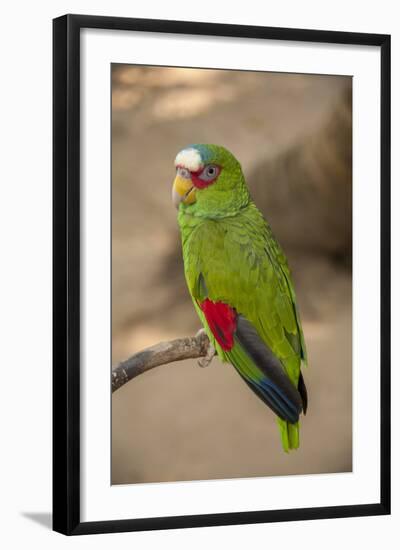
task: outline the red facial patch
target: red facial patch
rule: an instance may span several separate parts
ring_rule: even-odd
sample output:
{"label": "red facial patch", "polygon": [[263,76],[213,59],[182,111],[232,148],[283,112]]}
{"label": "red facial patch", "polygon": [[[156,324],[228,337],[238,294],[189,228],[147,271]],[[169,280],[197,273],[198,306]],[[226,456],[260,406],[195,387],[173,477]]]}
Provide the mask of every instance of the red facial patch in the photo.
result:
{"label": "red facial patch", "polygon": [[228,351],[233,347],[234,342],[233,336],[236,329],[236,311],[228,305],[221,302],[213,302],[207,298],[200,305],[209,326],[216,340],[224,351]]}
{"label": "red facial patch", "polygon": [[195,187],[199,189],[203,189],[214,183],[218,177],[221,171],[220,167],[215,167],[217,168],[217,172],[215,176],[211,179],[205,179],[203,175],[205,170],[205,168],[201,168],[201,169],[195,172],[191,172],[191,176],[192,182]]}
{"label": "red facial patch", "polygon": [[207,175],[207,170],[208,166],[204,166],[197,171],[190,171],[182,164],[177,164],[176,167],[178,170],[183,169],[189,173],[190,173],[190,177],[192,182],[195,187],[199,189],[203,189],[209,186],[214,183],[217,179],[221,172],[221,167],[216,165],[212,165],[216,170],[215,176],[211,177]]}

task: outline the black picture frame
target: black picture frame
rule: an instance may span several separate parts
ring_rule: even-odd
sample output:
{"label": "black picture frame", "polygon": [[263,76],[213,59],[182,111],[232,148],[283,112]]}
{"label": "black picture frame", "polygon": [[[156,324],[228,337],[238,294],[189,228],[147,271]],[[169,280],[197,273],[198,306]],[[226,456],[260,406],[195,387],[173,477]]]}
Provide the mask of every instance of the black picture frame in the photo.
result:
{"label": "black picture frame", "polygon": [[[53,530],[70,535],[241,524],[380,515],[390,514],[390,35],[219,24],[79,15],[66,15],[53,20],[53,232],[53,309]],[[264,39],[370,46],[379,46],[381,53],[381,164],[380,182],[381,204],[381,336],[380,376],[381,420],[380,476],[381,490],[380,501],[370,504],[213,514],[90,522],[81,522],[80,517],[80,31],[85,28],[108,29],[131,31]]]}

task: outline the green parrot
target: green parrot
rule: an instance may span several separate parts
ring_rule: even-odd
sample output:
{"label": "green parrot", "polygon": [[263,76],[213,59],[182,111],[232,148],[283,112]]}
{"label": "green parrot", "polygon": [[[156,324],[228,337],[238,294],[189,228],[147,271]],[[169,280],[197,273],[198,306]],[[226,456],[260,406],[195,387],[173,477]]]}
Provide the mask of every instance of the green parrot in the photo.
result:
{"label": "green parrot", "polygon": [[186,282],[195,308],[209,338],[221,360],[231,364],[250,388],[276,414],[284,452],[299,448],[299,415],[307,410],[307,392],[300,366],[307,364],[306,349],[294,289],[286,259],[268,224],[250,197],[240,163],[228,150],[221,146],[206,144],[191,145],[179,152],[175,159],[176,173],[172,194],[173,201],[178,210]]}

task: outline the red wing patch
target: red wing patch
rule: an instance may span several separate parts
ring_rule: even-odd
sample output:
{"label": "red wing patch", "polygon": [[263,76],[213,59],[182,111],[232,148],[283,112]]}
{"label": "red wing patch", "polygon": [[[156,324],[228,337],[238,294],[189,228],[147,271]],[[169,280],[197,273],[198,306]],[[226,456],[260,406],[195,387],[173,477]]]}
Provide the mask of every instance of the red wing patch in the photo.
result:
{"label": "red wing patch", "polygon": [[207,298],[200,305],[209,326],[216,340],[224,351],[230,351],[234,344],[234,333],[236,329],[236,311],[228,305],[221,302],[213,302]]}

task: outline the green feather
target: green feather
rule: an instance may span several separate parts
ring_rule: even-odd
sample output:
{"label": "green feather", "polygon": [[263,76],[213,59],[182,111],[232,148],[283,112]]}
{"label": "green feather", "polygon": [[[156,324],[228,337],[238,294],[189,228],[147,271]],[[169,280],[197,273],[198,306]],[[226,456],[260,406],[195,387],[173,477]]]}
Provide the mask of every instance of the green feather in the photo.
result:
{"label": "green feather", "polygon": [[[229,305],[250,322],[262,339],[280,361],[283,369],[297,389],[301,365],[306,363],[306,350],[291,277],[286,259],[269,226],[251,199],[238,161],[226,150],[217,146],[195,146],[207,163],[215,163],[222,168],[217,182],[204,189],[196,189],[196,203],[189,205],[180,204],[178,219],[181,232],[186,281],[197,312],[220,358],[233,364],[241,376],[248,381],[257,380],[263,374],[240,346],[236,344],[229,352],[224,352],[215,340],[198,305],[206,297],[213,301],[221,301]],[[278,417],[278,424],[284,451],[299,447],[299,425],[286,422]]]}

